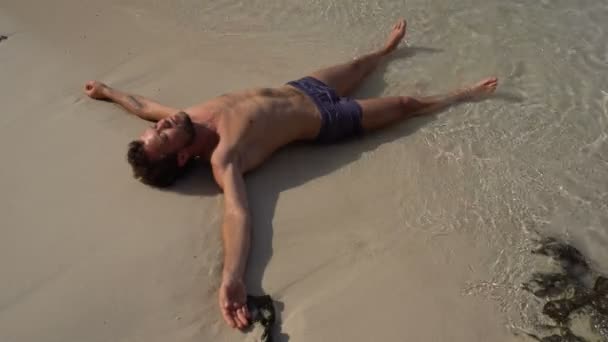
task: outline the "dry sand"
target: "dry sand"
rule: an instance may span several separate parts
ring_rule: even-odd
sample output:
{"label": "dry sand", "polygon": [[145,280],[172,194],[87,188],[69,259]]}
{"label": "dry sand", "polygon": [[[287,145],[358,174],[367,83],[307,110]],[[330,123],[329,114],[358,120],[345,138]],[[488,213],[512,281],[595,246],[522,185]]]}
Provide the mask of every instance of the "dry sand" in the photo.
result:
{"label": "dry sand", "polygon": [[[0,3],[0,33],[9,37],[0,43],[0,153],[3,162],[0,171],[0,337],[1,342],[142,341],[254,341],[260,330],[244,333],[228,329],[215,306],[222,254],[219,235],[221,195],[204,167],[170,191],[153,190],[132,179],[125,159],[125,145],[147,125],[114,105],[90,100],[81,92],[84,81],[93,79],[176,106],[186,106],[234,89],[283,83],[317,67],[349,58],[341,45],[332,50],[320,35],[283,38],[281,31],[248,36],[245,26],[235,28],[236,35],[191,29],[163,4],[142,2],[61,0],[55,1],[7,1]],[[267,293],[276,298],[282,324],[274,336],[280,341],[505,341],[513,339],[495,302],[464,294],[467,284],[486,279],[494,251],[470,234],[431,235],[410,226],[426,224],[403,219],[418,212],[440,207],[430,202],[403,208],[403,196],[454,180],[424,169],[434,157],[404,147],[424,121],[417,121],[360,141],[324,148],[304,146],[287,148],[247,178],[254,220],[252,252],[246,281],[251,293]],[[398,166],[414,162],[419,165],[413,173],[404,175]],[[443,209],[447,216],[459,212],[456,202]],[[463,194],[455,192],[446,196],[456,198]],[[356,48],[371,46],[369,41]]]}

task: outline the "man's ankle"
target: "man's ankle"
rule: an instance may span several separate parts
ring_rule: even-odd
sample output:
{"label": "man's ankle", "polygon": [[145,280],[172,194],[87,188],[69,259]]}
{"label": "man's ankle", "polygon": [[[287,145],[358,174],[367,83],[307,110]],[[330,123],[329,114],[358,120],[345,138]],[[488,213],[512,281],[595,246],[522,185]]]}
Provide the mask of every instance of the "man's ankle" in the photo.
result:
{"label": "man's ankle", "polygon": [[109,99],[112,99],[115,95],[115,90],[110,87],[106,85],[103,88],[102,92],[105,97]]}

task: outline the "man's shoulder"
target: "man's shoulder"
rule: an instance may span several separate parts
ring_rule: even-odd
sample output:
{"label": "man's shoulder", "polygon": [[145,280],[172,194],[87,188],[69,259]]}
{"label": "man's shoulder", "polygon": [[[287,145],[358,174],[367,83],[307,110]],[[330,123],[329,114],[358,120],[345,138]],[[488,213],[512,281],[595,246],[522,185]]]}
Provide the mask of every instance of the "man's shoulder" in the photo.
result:
{"label": "man's shoulder", "polygon": [[238,163],[238,154],[234,148],[225,144],[220,140],[220,142],[211,155],[210,159],[210,163],[213,168],[217,168],[219,169],[227,167],[228,165]]}
{"label": "man's shoulder", "polygon": [[223,188],[223,181],[224,175],[227,170],[231,169],[240,170],[240,165],[238,155],[235,150],[231,148],[220,143],[216,148],[212,154],[210,159],[210,163],[214,177],[219,186]]}

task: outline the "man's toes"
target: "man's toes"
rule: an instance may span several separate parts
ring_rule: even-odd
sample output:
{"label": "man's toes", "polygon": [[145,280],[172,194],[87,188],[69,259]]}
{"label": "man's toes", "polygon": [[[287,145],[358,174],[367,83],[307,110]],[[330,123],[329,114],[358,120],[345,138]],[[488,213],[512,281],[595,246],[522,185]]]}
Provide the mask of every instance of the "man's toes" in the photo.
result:
{"label": "man's toes", "polygon": [[478,83],[481,85],[484,86],[489,86],[493,84],[497,83],[497,79],[495,77],[491,77],[489,78],[484,79]]}
{"label": "man's toes", "polygon": [[493,92],[496,90],[498,82],[498,80],[496,77],[492,77],[487,79],[486,79],[481,82],[481,88],[487,90],[485,91]]}

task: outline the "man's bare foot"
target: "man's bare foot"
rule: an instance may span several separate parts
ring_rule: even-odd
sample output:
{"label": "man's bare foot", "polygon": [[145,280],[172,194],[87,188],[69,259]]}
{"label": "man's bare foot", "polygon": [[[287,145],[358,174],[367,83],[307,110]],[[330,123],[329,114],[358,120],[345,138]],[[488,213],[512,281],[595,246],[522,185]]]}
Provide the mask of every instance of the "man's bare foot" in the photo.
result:
{"label": "man's bare foot", "polygon": [[404,37],[406,33],[407,22],[403,19],[402,19],[394,25],[390,34],[388,38],[385,46],[383,49],[383,54],[388,54],[393,51],[394,51]]}
{"label": "man's bare foot", "polygon": [[94,99],[103,100],[108,99],[108,93],[107,95],[108,87],[108,86],[101,82],[97,81],[88,81],[85,85],[84,92],[90,97]]}
{"label": "man's bare foot", "polygon": [[465,99],[475,99],[483,97],[492,94],[496,90],[498,83],[498,79],[495,77],[490,77],[480,81],[471,87],[467,87],[463,89],[462,94]]}

